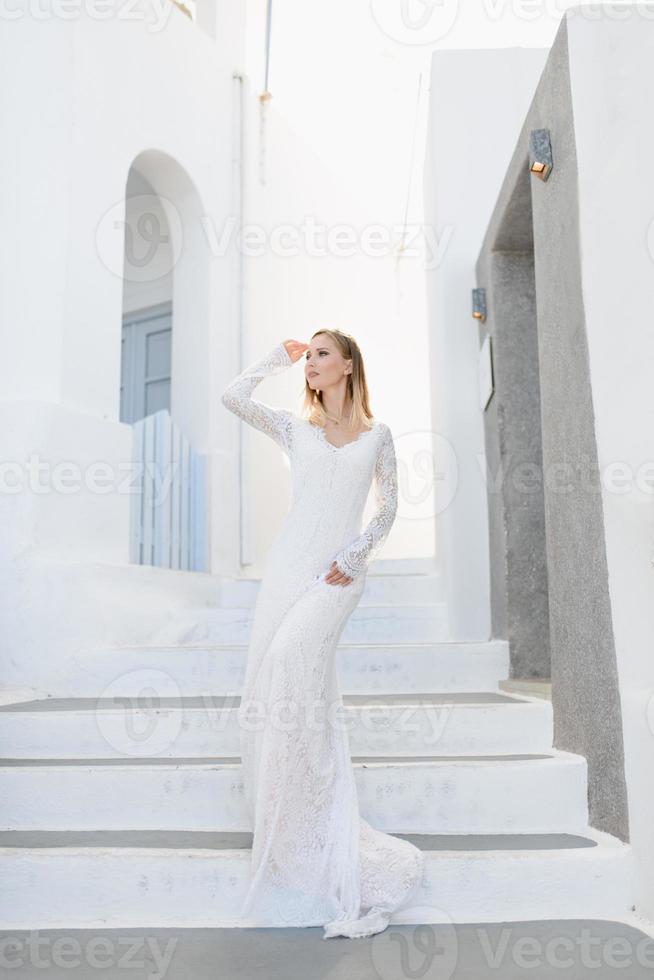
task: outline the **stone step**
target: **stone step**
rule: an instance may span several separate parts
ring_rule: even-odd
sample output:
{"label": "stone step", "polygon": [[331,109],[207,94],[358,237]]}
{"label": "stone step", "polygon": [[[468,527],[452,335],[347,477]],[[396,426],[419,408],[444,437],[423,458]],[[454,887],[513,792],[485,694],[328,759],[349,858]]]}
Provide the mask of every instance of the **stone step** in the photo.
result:
{"label": "stone step", "polygon": [[[554,751],[551,755],[453,759],[441,757],[412,758],[354,757],[353,763],[361,813],[374,826],[387,831],[441,834],[582,832],[588,822],[586,795],[586,762],[583,757]],[[244,800],[240,758],[220,759],[139,760],[0,760],[1,830],[102,830],[138,829],[173,830],[184,827],[205,831],[246,831],[251,828]]]}
{"label": "stone step", "polygon": [[[119,647],[86,651],[76,656],[73,668],[62,676],[56,690],[49,692],[60,697],[137,696],[147,688],[162,696],[190,696],[237,693],[242,689],[248,649],[246,644],[201,645],[191,645]],[[497,691],[499,683],[508,676],[509,662],[508,645],[504,640],[485,643],[365,644],[343,644],[336,650],[336,662],[341,690],[344,694],[391,693],[398,691],[408,693]]]}
{"label": "stone step", "polygon": [[[63,832],[0,832],[0,876],[3,882],[3,898],[0,902],[0,929],[26,929],[90,927],[213,927],[273,925],[237,915],[250,879],[251,834],[151,831]],[[526,921],[553,918],[625,918],[631,907],[632,856],[628,845],[593,829],[581,835],[543,835],[477,836],[401,835],[426,851],[426,870],[413,902],[394,916],[391,923]]]}
{"label": "stone step", "polygon": [[[241,699],[236,695],[231,697],[169,698],[50,698],[0,706],[0,743],[6,758],[118,758],[125,757],[210,758],[240,755],[237,709]],[[469,755],[548,754],[552,746],[552,705],[545,700],[489,692],[413,694],[343,695],[343,710],[325,711],[323,706],[299,706],[301,724],[334,724],[348,733],[351,752],[356,755],[449,756]],[[252,726],[259,724],[264,714],[251,715]],[[287,728],[290,710],[286,705],[282,722]]]}
{"label": "stone step", "polygon": [[[385,644],[406,643],[437,643],[448,639],[446,607],[444,603],[415,604],[408,606],[393,604],[367,605],[359,603],[349,617],[341,635],[341,643]],[[254,611],[251,607],[234,607],[230,608],[203,607],[179,611],[149,637],[149,642],[156,645],[189,644],[248,643]]]}
{"label": "stone step", "polygon": [[[59,949],[79,954],[73,962],[87,965],[85,980],[93,980],[101,963],[103,980],[124,980],[123,959],[129,962],[134,980],[227,980],[313,980],[324,977],[333,980],[458,980],[577,980],[651,980],[654,926],[635,913],[619,920],[579,918],[476,924],[455,924],[445,921],[427,926],[393,925],[367,942],[324,942],[322,928],[268,930],[258,929],[201,928],[197,929],[151,928],[140,932],[100,927],[90,933],[83,928],[53,929],[39,939],[39,962],[50,965]],[[28,930],[12,930],[11,965],[30,962],[32,938]],[[21,980],[36,980],[45,971],[19,972],[15,967],[12,975]],[[103,943],[98,957],[97,939]],[[59,971],[56,980],[69,975]]]}
{"label": "stone step", "polygon": [[540,697],[552,701],[552,687],[551,680],[542,678],[516,679],[514,678],[510,679],[506,678],[501,680],[498,684],[498,688],[503,691],[510,694],[514,693],[527,695],[531,697]]}

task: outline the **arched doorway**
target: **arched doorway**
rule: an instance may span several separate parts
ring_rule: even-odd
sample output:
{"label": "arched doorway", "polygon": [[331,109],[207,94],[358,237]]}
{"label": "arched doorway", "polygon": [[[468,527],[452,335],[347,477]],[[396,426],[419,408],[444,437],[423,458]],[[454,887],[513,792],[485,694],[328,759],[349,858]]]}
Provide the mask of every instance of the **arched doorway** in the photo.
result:
{"label": "arched doorway", "polygon": [[132,562],[186,570],[208,570],[208,467],[206,454],[209,383],[208,360],[208,254],[202,234],[200,198],[188,174],[174,159],[156,150],[141,153],[130,166],[126,184],[123,295],[121,334],[121,377],[120,418],[133,426],[133,459],[135,464],[131,512],[130,553]]}

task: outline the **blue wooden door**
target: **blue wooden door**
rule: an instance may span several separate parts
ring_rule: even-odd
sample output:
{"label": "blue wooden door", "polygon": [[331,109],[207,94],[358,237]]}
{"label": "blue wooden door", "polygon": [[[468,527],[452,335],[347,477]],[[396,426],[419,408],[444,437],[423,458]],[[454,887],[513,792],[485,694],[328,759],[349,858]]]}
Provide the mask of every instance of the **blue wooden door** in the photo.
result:
{"label": "blue wooden door", "polygon": [[122,330],[121,384],[120,422],[133,423],[163,409],[170,411],[171,383],[172,308],[169,302],[124,316]]}

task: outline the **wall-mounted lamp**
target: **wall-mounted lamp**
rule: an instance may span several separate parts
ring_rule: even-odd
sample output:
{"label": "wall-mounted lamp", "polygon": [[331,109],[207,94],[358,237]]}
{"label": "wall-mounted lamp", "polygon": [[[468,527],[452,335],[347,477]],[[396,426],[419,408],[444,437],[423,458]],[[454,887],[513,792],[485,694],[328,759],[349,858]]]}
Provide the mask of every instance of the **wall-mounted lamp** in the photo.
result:
{"label": "wall-mounted lamp", "polygon": [[472,288],[472,317],[482,322],[486,321],[486,290],[483,288]]}
{"label": "wall-mounted lamp", "polygon": [[545,182],[548,178],[553,166],[552,149],[549,129],[533,129],[530,135],[530,148],[529,152],[530,172]]}
{"label": "wall-mounted lamp", "polygon": [[190,19],[193,20],[194,16],[193,10],[185,3],[181,0],[172,0],[173,4],[183,13]]}

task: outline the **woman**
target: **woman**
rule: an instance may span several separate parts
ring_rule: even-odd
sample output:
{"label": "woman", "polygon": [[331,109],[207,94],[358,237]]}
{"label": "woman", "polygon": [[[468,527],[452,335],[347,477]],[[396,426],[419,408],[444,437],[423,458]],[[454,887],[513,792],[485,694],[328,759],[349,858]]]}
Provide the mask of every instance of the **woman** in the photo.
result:
{"label": "woman", "polygon": [[[387,536],[397,510],[397,469],[392,434],[387,424],[372,420],[362,356],[353,338],[337,330],[319,330],[308,344],[288,339],[237,376],[221,394],[224,406],[271,437],[290,458],[292,485],[290,507],[268,553],[253,620],[243,689],[238,714],[244,788],[254,831],[250,885],[240,914],[247,914],[256,903],[258,924],[265,918],[271,925],[324,926],[324,937],[364,937],[384,930],[395,910],[404,905],[423,875],[424,854],[410,842],[373,829],[360,815],[335,659],[339,638],[364,589],[367,565]],[[305,418],[250,397],[263,378],[287,369],[304,354]],[[374,476],[377,511],[361,532],[362,514]]]}

